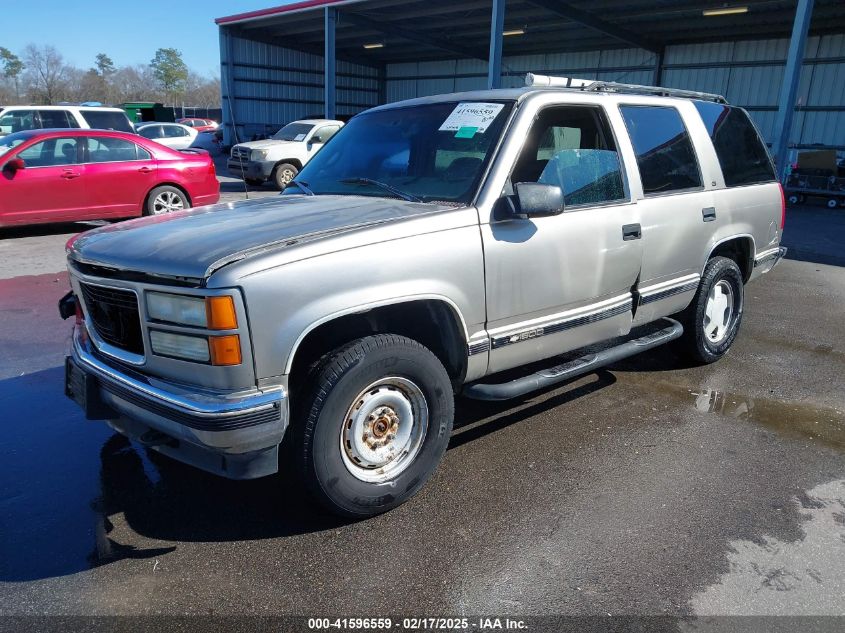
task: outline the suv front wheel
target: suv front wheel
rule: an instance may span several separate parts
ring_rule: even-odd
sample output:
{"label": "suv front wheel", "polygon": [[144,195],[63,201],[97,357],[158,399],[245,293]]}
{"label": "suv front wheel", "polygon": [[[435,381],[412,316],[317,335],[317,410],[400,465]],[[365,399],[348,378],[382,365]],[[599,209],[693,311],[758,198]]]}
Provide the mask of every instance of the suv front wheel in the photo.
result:
{"label": "suv front wheel", "polygon": [[431,476],[445,452],[452,429],[454,413],[452,385],[444,367],[434,354],[416,341],[397,335],[381,334],[357,339],[325,356],[310,374],[311,395],[305,402],[304,414],[294,444],[300,471],[312,495],[328,509],[337,514],[358,518],[379,514],[399,505],[411,498]]}
{"label": "suv front wheel", "polygon": [[742,319],[744,296],[744,287],[742,274],[736,262],[728,258],[718,256],[710,259],[705,267],[696,295],[688,308],[680,314],[680,319],[684,326],[684,334],[679,341],[689,356],[700,363],[712,363],[724,356],[736,338]]}

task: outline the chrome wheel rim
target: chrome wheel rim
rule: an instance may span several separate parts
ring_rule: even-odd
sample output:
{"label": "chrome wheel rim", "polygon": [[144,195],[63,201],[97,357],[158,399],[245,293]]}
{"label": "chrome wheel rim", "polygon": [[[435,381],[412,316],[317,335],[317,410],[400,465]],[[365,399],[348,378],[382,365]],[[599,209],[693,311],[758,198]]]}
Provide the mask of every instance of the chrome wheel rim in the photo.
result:
{"label": "chrome wheel rim", "polygon": [[157,195],[153,202],[153,213],[157,215],[183,209],[185,206],[182,199],[177,193],[170,191],[166,191]]}
{"label": "chrome wheel rim", "polygon": [[295,176],[294,172],[290,169],[286,169],[281,172],[281,182],[285,185],[289,184]]}
{"label": "chrome wheel rim", "polygon": [[371,384],[356,397],[347,411],[340,434],[340,451],[343,463],[349,472],[359,480],[371,483],[382,483],[395,478],[409,467],[419,453],[426,435],[428,426],[428,407],[422,390],[412,381],[399,377],[387,377]]}
{"label": "chrome wheel rim", "polygon": [[705,337],[712,343],[720,343],[727,335],[731,325],[734,312],[734,294],[731,284],[725,280],[721,280],[712,287],[706,302],[703,325]]}

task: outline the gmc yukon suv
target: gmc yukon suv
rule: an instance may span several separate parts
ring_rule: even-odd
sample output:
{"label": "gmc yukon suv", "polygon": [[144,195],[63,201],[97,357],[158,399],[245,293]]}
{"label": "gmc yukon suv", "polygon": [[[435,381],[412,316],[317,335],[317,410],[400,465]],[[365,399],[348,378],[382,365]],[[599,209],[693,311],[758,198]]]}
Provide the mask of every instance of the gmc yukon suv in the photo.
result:
{"label": "gmc yukon suv", "polygon": [[455,395],[490,400],[507,399],[553,385],[672,340],[703,364],[724,356],[739,333],[746,284],[770,270],[782,256],[783,198],[767,151],[748,115],[716,95],[529,75],[528,87],[435,96],[381,106],[355,116],[305,167],[279,197],[199,208],[99,228],[83,234],[67,248],[72,292],[59,303],[63,316],[77,315],[65,388],[92,419],[106,419],[114,429],[163,454],[228,478],[257,478],[291,465],[319,501],[336,513],[360,517],[383,512],[407,500],[423,486],[444,454],[452,430]]}

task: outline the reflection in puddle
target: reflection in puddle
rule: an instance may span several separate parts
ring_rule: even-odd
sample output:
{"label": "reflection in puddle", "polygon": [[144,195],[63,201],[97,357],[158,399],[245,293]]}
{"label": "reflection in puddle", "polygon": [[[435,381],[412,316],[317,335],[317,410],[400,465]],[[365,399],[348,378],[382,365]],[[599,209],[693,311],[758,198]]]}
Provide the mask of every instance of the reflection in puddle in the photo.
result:
{"label": "reflection in puddle", "polygon": [[[795,542],[785,542],[772,537],[763,537],[761,541],[732,541],[727,555],[730,570],[715,583],[692,597],[690,605],[695,615],[842,615],[842,599],[845,575],[845,480],[836,480],[813,488],[794,501],[801,510],[803,538]],[[698,623],[696,630],[707,630]]]}
{"label": "reflection in puddle", "polygon": [[810,438],[830,447],[845,451],[845,414],[834,409],[822,408],[799,402],[783,402],[772,399],[756,398],[709,389],[690,390],[696,410],[707,413],[717,413],[728,417],[751,420],[770,428],[782,435],[799,438]]}

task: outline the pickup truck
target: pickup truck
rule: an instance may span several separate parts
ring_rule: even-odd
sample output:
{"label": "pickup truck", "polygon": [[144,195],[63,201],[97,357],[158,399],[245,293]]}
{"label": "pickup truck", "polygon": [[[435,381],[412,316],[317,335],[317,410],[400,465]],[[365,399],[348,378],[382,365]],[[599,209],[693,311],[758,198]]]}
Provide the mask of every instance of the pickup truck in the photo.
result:
{"label": "pickup truck", "polygon": [[72,292],[59,303],[63,316],[77,318],[66,368],[66,392],[94,419],[105,419],[115,430],[161,453],[230,479],[258,478],[289,468],[331,512],[361,518],[388,510],[411,498],[431,476],[449,444],[456,396],[500,401],[548,388],[622,358],[672,342],[700,363],[712,363],[727,353],[741,328],[745,285],[769,271],[785,254],[780,242],[784,220],[783,193],[766,148],[746,112],[716,95],[647,87],[530,76],[525,88],[448,94],[380,106],[355,116],[277,197],[200,208],[98,228],[81,235],[67,247]]}
{"label": "pickup truck", "polygon": [[323,119],[308,119],[291,122],[283,127],[268,139],[239,143],[232,147],[227,164],[227,168],[230,175],[241,178],[251,185],[261,185],[268,180],[280,190],[285,188],[303,167],[344,124],[340,121]]}

